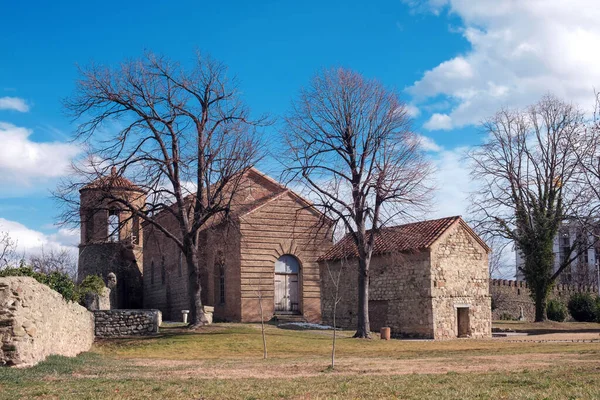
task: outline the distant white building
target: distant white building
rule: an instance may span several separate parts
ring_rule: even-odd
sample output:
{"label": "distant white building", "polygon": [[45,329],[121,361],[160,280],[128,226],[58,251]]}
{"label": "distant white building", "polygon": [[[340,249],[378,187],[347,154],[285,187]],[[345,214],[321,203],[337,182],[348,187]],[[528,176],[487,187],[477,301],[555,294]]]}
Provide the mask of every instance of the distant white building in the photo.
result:
{"label": "distant white building", "polygon": [[[586,250],[564,270],[559,277],[558,282],[565,284],[571,284],[594,285],[597,283],[600,260],[600,245],[597,245]],[[556,272],[566,257],[573,257],[578,253],[577,249],[570,254],[571,247],[578,242],[582,243],[580,248],[588,247],[589,243],[593,243],[591,236],[586,240],[582,240],[582,230],[580,224],[572,223],[562,225],[558,235],[554,238],[553,251],[555,255],[554,266],[554,272]],[[521,252],[517,248],[516,255],[516,280],[524,280],[523,275],[519,268],[524,262]]]}

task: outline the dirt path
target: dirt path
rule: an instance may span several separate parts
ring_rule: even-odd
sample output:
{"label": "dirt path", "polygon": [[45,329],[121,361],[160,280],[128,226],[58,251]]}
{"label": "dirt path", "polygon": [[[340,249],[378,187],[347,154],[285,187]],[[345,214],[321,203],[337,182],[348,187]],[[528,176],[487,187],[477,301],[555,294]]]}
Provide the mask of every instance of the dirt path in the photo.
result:
{"label": "dirt path", "polygon": [[546,342],[580,342],[584,341],[589,342],[600,341],[600,334],[597,332],[576,332],[578,333],[570,332],[566,333],[532,334],[524,336],[512,336],[501,338],[497,338],[494,340],[512,341],[516,341],[520,342],[527,341],[535,342],[539,341]]}
{"label": "dirt path", "polygon": [[[587,363],[599,363],[600,355],[560,354],[520,354],[518,355],[481,356],[453,358],[393,359],[384,359],[340,358],[333,373],[343,375],[395,375],[418,374],[444,374],[450,372],[464,373],[469,372],[510,371],[528,369],[539,369],[559,365]],[[196,378],[219,379],[308,377],[321,375],[328,368],[328,360],[287,360],[207,362],[143,359],[132,359],[131,363],[138,367],[144,367],[131,372],[136,376],[160,379],[164,377],[185,379]]]}

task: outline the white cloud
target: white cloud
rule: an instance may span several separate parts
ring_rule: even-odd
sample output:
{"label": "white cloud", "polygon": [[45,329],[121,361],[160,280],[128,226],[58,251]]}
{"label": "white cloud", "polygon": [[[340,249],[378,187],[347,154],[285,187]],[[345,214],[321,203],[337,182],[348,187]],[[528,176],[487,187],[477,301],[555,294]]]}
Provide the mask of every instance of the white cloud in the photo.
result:
{"label": "white cloud", "polygon": [[80,151],[77,146],[71,144],[58,142],[35,142],[30,139],[31,130],[4,122],[0,122],[0,178],[0,183],[8,183],[22,185],[26,185],[39,178],[53,178],[64,176],[67,172],[71,161]]}
{"label": "white cloud", "polygon": [[448,130],[452,129],[452,121],[451,117],[445,114],[434,113],[430,118],[423,126],[426,130]]}
{"label": "white cloud", "polygon": [[16,97],[0,97],[0,110],[12,110],[22,112],[29,112],[29,105],[24,101],[26,100]]}
{"label": "white cloud", "polygon": [[46,251],[67,249],[75,255],[77,250],[75,246],[79,243],[79,231],[75,230],[60,228],[54,233],[47,235],[39,231],[33,230],[18,222],[0,218],[0,232],[8,232],[12,240],[17,241],[17,253],[19,256],[24,254],[28,255],[39,254],[42,250]]}
{"label": "white cloud", "polygon": [[[432,155],[432,161],[435,165],[436,171],[434,175],[434,183],[436,190],[432,201],[433,209],[425,218],[437,218],[460,215],[467,220],[471,217],[468,213],[469,201],[469,194],[478,189],[476,182],[472,181],[469,174],[470,168],[464,157],[469,148],[467,147],[458,147],[450,150],[442,150]],[[514,277],[515,269],[515,254],[510,244],[502,252],[502,267],[500,271],[497,271],[497,278],[501,278],[510,279]]]}
{"label": "white cloud", "polygon": [[[536,101],[543,95],[549,92],[589,109],[594,105],[593,90],[600,85],[600,53],[595,49],[600,41],[600,10],[597,0],[532,0],[528,1],[516,0],[430,0],[428,4],[430,13],[439,14],[445,11],[459,17],[463,23],[459,31],[471,46],[471,50],[443,62],[427,72],[408,90],[417,102],[450,100],[452,108],[443,114],[433,115],[426,125],[427,129],[445,129],[477,123],[503,106],[522,107]],[[404,0],[414,6],[417,2],[410,0]]]}
{"label": "white cloud", "polygon": [[432,138],[426,136],[420,135],[416,135],[419,141],[422,148],[426,151],[434,152],[438,152],[442,151],[442,147],[437,144]]}
{"label": "white cloud", "polygon": [[405,107],[407,113],[411,118],[415,118],[419,116],[421,112],[420,111],[418,107],[417,107],[413,104],[406,104]]}

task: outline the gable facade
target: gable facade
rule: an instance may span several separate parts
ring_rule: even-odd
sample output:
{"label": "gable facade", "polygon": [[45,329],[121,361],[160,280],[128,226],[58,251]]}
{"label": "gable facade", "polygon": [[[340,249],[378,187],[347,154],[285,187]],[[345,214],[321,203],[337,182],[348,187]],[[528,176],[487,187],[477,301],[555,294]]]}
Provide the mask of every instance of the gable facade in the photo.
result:
{"label": "gable facade", "polygon": [[[261,305],[264,320],[269,320],[278,313],[297,315],[310,322],[320,322],[320,300],[318,259],[331,245],[331,236],[326,221],[310,204],[276,182],[252,169],[234,200],[233,216],[229,222],[211,226],[201,232],[199,243],[199,262],[203,304],[214,307],[214,320],[254,322],[261,320]],[[181,310],[190,309],[189,277],[191,271],[187,271],[187,265],[176,245],[153,227],[146,225],[144,231],[146,239],[144,243],[144,307],[161,309],[165,319],[177,320],[181,319]],[[294,259],[298,266],[297,272],[276,274],[276,266],[283,259]],[[279,307],[285,301],[287,306]]]}

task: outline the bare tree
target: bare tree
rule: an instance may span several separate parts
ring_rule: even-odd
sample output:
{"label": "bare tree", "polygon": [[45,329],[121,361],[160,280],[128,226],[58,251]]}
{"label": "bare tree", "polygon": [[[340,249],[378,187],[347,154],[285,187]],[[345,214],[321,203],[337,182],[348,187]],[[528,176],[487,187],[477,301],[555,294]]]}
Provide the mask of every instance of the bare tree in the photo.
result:
{"label": "bare tree", "polygon": [[368,314],[368,288],[369,270],[375,235],[382,226],[406,215],[416,207],[423,206],[429,192],[426,181],[431,169],[425,160],[417,136],[412,133],[406,107],[400,100],[396,92],[387,89],[377,81],[365,79],[356,72],[343,69],[326,70],[315,76],[310,85],[302,90],[286,118],[284,134],[290,158],[283,177],[303,185],[316,206],[340,228],[348,231],[352,236],[358,256],[358,322],[355,337],[370,338],[370,328]]}
{"label": "bare tree", "polygon": [[57,192],[57,197],[69,205],[62,219],[69,222],[77,222],[79,206],[75,191],[82,185],[107,175],[111,167],[116,167],[119,176],[125,174],[148,194],[144,207],[139,207],[131,201],[112,194],[108,186],[103,193],[107,198],[140,218],[176,244],[184,254],[190,276],[191,327],[206,324],[201,297],[198,250],[199,233],[207,226],[227,218],[244,173],[254,165],[261,155],[261,144],[256,129],[267,122],[264,118],[252,119],[248,108],[241,100],[236,81],[228,77],[226,66],[198,53],[189,70],[164,57],[148,53],[143,58],[124,62],[118,68],[107,68],[94,65],[81,70],[81,79],[77,81],[75,94],[65,101],[66,110],[80,123],[74,139],[89,146],[90,162],[86,167],[78,167],[77,172],[84,180],[65,182]]}
{"label": "bare tree", "polygon": [[46,250],[42,247],[41,252],[37,254],[31,255],[28,259],[30,266],[37,272],[48,274],[54,272],[59,272],[67,274],[73,279],[75,279],[77,272],[77,261],[73,253],[66,249],[60,249],[56,250],[54,249]]}
{"label": "bare tree", "polygon": [[546,96],[536,104],[524,110],[502,110],[482,124],[487,138],[485,143],[471,151],[468,156],[473,165],[471,176],[482,188],[472,196],[472,212],[475,217],[475,226],[478,231],[514,241],[516,248],[523,256],[524,264],[519,267],[531,289],[536,308],[535,321],[546,320],[546,301],[548,293],[561,272],[576,260],[582,250],[578,243],[571,244],[565,257],[561,257],[558,269],[554,269],[553,243],[563,222],[576,219],[585,225],[588,200],[586,189],[581,183],[575,147],[579,146],[581,151],[591,151],[590,143],[584,139],[585,121],[583,113],[575,107],[551,96]]}
{"label": "bare tree", "polygon": [[259,283],[254,289],[256,297],[258,301],[261,323],[261,331],[263,347],[263,359],[268,359],[267,344],[265,327],[264,312],[264,306],[263,302],[264,296],[261,279],[259,277]]}
{"label": "bare tree", "polygon": [[333,290],[329,294],[332,298],[332,325],[333,329],[331,357],[331,370],[335,369],[336,350],[337,330],[337,323],[336,319],[337,315],[337,306],[343,300],[340,294],[341,278],[345,270],[347,259],[342,259],[339,264],[340,266],[338,270],[334,271],[329,262],[326,262],[327,275],[331,283]]}
{"label": "bare tree", "polygon": [[9,232],[0,232],[0,269],[6,267],[10,265],[15,261],[16,255],[16,250],[17,242],[11,237]]}

